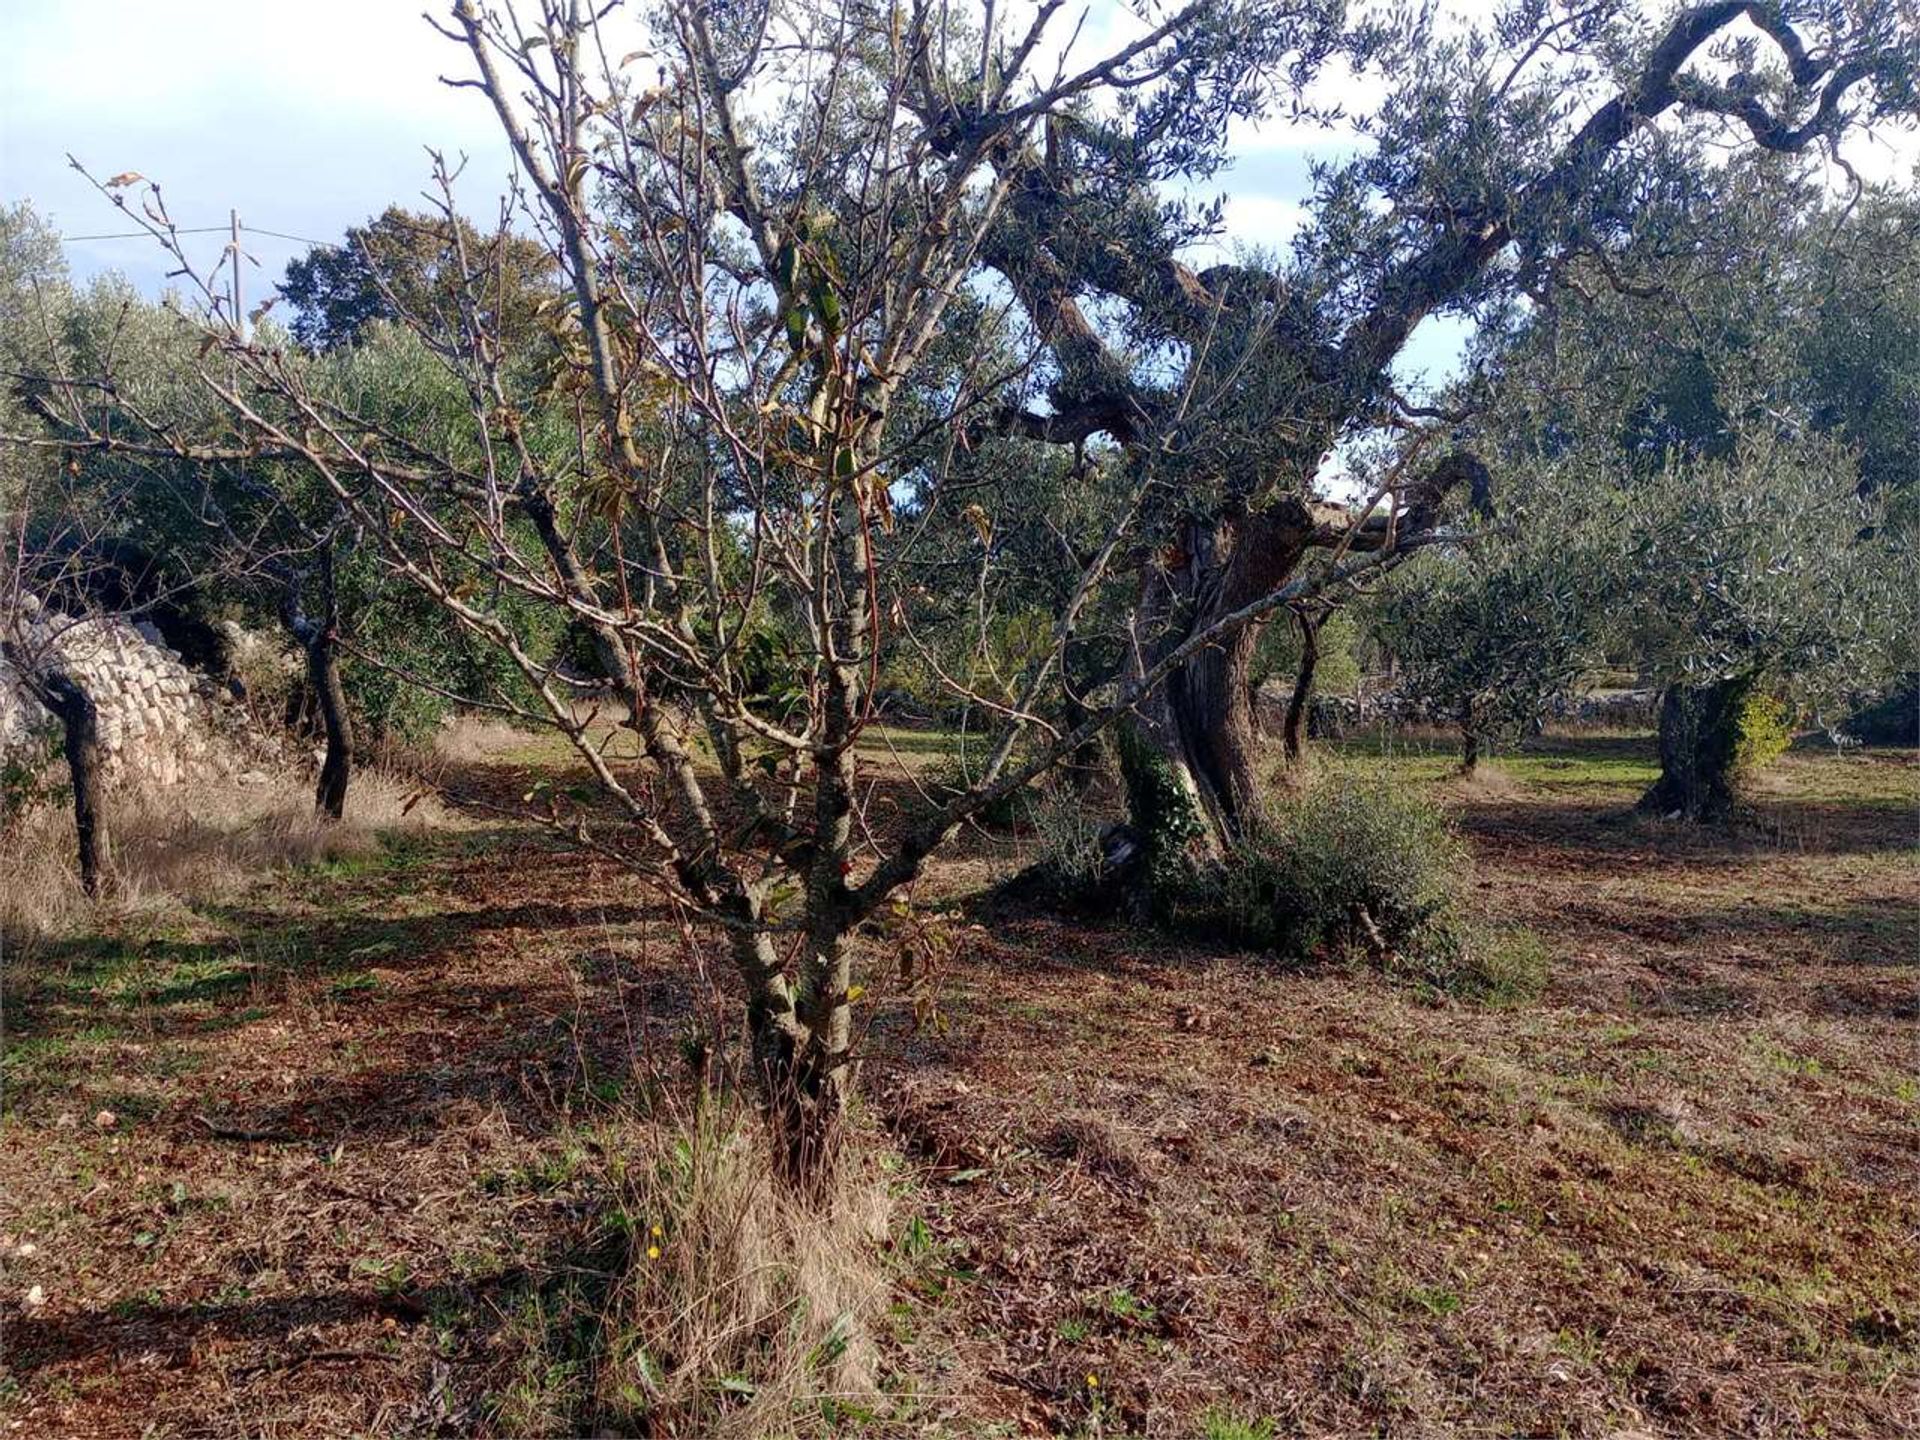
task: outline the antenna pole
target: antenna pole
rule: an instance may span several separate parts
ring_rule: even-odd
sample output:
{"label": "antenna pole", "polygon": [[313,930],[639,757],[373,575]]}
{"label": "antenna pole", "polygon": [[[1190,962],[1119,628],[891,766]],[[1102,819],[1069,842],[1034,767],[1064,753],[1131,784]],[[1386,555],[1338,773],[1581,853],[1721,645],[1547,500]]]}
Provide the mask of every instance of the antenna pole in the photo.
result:
{"label": "antenna pole", "polygon": [[242,294],[242,275],[241,225],[236,208],[230,211],[230,269],[232,321],[236,333],[241,339],[245,339],[246,325]]}

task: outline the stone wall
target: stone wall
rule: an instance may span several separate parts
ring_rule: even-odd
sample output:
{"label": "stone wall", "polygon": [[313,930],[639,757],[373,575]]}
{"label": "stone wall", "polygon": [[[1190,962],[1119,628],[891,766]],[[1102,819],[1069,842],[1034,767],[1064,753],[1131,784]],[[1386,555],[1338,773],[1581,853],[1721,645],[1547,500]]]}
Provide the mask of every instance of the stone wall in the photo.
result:
{"label": "stone wall", "polygon": [[[50,655],[88,690],[99,710],[102,743],[110,782],[170,786],[197,778],[229,776],[250,778],[261,764],[268,748],[233,686],[188,667],[151,626],[113,615],[79,621],[49,612],[35,612],[24,624],[17,648],[25,656]],[[57,751],[59,724],[32,695],[12,664],[0,657],[0,765],[32,761]]]}

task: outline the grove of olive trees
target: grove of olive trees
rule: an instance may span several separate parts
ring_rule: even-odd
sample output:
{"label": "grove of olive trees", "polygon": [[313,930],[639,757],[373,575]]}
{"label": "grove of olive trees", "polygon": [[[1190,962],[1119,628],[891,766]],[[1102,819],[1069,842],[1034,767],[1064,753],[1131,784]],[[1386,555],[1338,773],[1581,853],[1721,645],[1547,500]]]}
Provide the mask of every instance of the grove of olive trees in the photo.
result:
{"label": "grove of olive trees", "polygon": [[[429,151],[426,193],[314,246],[242,314],[237,241],[209,266],[154,178],[73,164],[113,216],[165,259],[169,289],[68,275],[57,235],[26,205],[0,213],[0,577],[7,660],[63,738],[52,755],[0,755],[0,842],[24,847],[59,815],[87,901],[57,920],[0,910],[10,944],[129,925],[145,888],[108,840],[98,709],[22,618],[113,616],[211,640],[207,679],[255,706],[278,787],[311,794],[314,865],[375,809],[434,922],[508,909],[515,932],[559,939],[590,912],[604,942],[567,956],[579,994],[600,966],[661,966],[611,983],[620,1020],[574,1021],[575,1064],[591,1096],[604,1050],[652,1058],[670,1033],[705,1095],[732,1064],[763,1123],[769,1189],[727,1233],[782,1236],[721,1278],[676,1257],[674,1225],[715,1224],[707,1099],[659,1165],[610,1160],[608,1174],[653,1176],[608,1231],[632,1265],[607,1296],[567,1290],[602,1359],[554,1361],[535,1405],[518,1389],[440,1423],[561,1434],[571,1423],[641,1434],[901,1420],[899,1433],[971,1433],[991,1407],[838,1390],[858,1307],[808,1316],[745,1276],[806,1271],[871,1193],[875,1147],[916,1155],[959,1185],[1053,1158],[1117,1191],[1151,1191],[1169,1165],[1074,1112],[1028,1142],[953,1139],[918,1095],[952,1064],[946,974],[1040,926],[1148,948],[1112,970],[1088,961],[1077,1049],[1111,1005],[1120,1037],[1059,1074],[1153,1057],[1179,1089],[1167,1026],[1198,1047],[1260,1034],[1233,1074],[1287,1071],[1311,1027],[1296,993],[1155,998],[1261,956],[1260,986],[1312,965],[1428,1009],[1562,1007],[1561,935],[1510,855],[1620,846],[1743,846],[1783,825],[1765,765],[1795,741],[1787,775],[1914,669],[1914,437],[1920,433],[1920,214],[1910,177],[1875,183],[1857,173],[1858,144],[1912,136],[1920,45],[1911,17],[1885,0],[1810,6],[1514,3],[1479,19],[1329,0],[1192,0],[1091,27],[1060,4],[452,2],[426,22],[443,38],[446,86],[484,110],[511,161],[505,200],[490,214],[462,157]],[[1544,770],[1526,799],[1454,777],[1408,778],[1401,746],[1425,744],[1423,722],[1474,772],[1494,756],[1523,778],[1565,702],[1599,686],[1652,694],[1602,817]],[[1094,1342],[1075,1312],[995,1364],[1032,1423],[1075,1433],[1277,1434],[1270,1420],[1147,1398],[1108,1401],[1093,1360],[1062,1379],[1056,1352]],[[1342,136],[1314,153],[1301,218],[1283,249],[1223,237],[1220,203],[1262,125]],[[325,1005],[399,983],[417,938],[308,914],[320,961],[379,961],[328,984]],[[1031,1007],[989,976],[962,990],[957,1023],[1000,1066],[1047,1091],[1046,1049],[1008,1058]],[[1102,1282],[1111,1360],[1201,1303]],[[1372,736],[1310,735],[1316,695],[1387,695]],[[1374,1419],[1378,1387],[1324,1385],[1303,1434]],[[1438,323],[1467,335],[1449,378],[1422,389],[1408,361]],[[890,1254],[962,1266],[966,1245],[918,1217]],[[525,1018],[507,998],[460,1003],[489,1055]],[[281,1143],[305,1111],[269,1125],[192,1117],[214,1140]],[[1461,1308],[1445,1283],[1398,1301],[1438,1322]],[[239,924],[240,904],[195,895],[193,925]],[[1604,1113],[1636,1143],[1653,1124],[1626,1098]],[[1377,1080],[1380,1036],[1331,1070]],[[1341,87],[1366,80],[1378,102],[1349,115]]]}

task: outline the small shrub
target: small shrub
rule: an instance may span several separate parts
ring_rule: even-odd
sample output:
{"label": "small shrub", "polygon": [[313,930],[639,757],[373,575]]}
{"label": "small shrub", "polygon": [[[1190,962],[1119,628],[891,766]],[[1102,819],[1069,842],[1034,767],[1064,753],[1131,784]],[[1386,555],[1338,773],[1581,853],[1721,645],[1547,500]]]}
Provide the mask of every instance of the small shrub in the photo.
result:
{"label": "small shrub", "polygon": [[1103,844],[1106,822],[1084,802],[1071,797],[1059,797],[1034,807],[1033,822],[1037,856],[1033,871],[1053,893],[1070,900],[1083,901],[1100,894],[1111,878]]}
{"label": "small shrub", "polygon": [[1230,1410],[1214,1407],[1204,1413],[1200,1421],[1202,1440],[1275,1440],[1275,1422],[1270,1418],[1248,1419]]}
{"label": "small shrub", "polygon": [[1734,765],[1737,771],[1749,773],[1760,771],[1790,748],[1793,738],[1790,708],[1776,696],[1757,690],[1749,693],[1741,702],[1735,720]]}
{"label": "small shrub", "polygon": [[1176,917],[1295,961],[1338,956],[1463,999],[1498,1005],[1530,998],[1541,992],[1549,965],[1546,948],[1530,931],[1484,928],[1463,914],[1459,896],[1468,854],[1439,809],[1420,794],[1390,787],[1353,771],[1335,770],[1312,776],[1277,797],[1267,821],[1219,866],[1193,879],[1175,906]]}
{"label": "small shrub", "polygon": [[1331,948],[1352,947],[1384,953],[1416,952],[1431,944],[1452,915],[1465,851],[1436,807],[1417,795],[1344,771],[1331,771],[1278,798],[1268,819],[1242,842],[1215,874],[1196,883],[1200,901],[1236,939],[1302,959]]}
{"label": "small shrub", "polygon": [[1550,950],[1536,934],[1523,928],[1495,928],[1476,925],[1452,916],[1445,923],[1435,926],[1426,943],[1415,952],[1396,954],[1387,967],[1395,974],[1454,996],[1490,1005],[1514,1004],[1537,998],[1544,988],[1550,966]]}

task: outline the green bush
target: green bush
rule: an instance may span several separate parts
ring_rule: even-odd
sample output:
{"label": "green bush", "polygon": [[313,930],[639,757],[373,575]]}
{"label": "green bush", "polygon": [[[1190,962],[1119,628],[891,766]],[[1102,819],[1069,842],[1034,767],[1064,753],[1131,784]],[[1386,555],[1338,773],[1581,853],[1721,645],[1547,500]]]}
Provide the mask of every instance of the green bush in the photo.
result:
{"label": "green bush", "polygon": [[1746,772],[1758,772],[1788,750],[1792,742],[1791,712],[1786,704],[1777,697],[1755,689],[1742,700],[1735,720],[1736,732],[1734,752],[1735,769]]}
{"label": "green bush", "polygon": [[0,758],[0,836],[8,833],[38,809],[68,801],[71,786],[65,782],[62,732],[57,722],[49,721],[17,739],[12,749]]}
{"label": "green bush", "polygon": [[1415,794],[1350,772],[1334,770],[1279,798],[1265,821],[1238,845],[1214,874],[1195,881],[1203,904],[1235,938],[1289,957],[1308,958],[1324,951],[1355,948],[1388,954],[1420,950],[1429,945],[1453,914],[1465,851],[1436,807]]}

